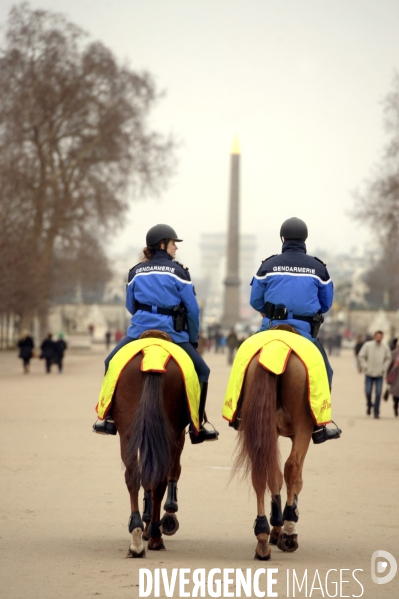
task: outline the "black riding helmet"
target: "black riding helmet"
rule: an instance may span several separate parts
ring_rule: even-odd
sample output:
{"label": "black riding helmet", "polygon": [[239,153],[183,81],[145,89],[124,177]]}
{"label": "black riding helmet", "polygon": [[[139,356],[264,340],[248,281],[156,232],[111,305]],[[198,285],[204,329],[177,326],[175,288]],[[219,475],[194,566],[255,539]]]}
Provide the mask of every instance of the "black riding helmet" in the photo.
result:
{"label": "black riding helmet", "polygon": [[171,239],[175,241],[180,242],[184,240],[179,239],[176,233],[173,228],[168,225],[164,224],[158,224],[153,227],[147,232],[146,239],[146,243],[147,247],[151,247],[155,246],[160,242],[167,239]]}
{"label": "black riding helmet", "polygon": [[284,221],[281,227],[280,232],[280,237],[282,241],[283,239],[289,240],[306,240],[308,236],[308,231],[306,223],[302,220],[296,217],[292,217]]}

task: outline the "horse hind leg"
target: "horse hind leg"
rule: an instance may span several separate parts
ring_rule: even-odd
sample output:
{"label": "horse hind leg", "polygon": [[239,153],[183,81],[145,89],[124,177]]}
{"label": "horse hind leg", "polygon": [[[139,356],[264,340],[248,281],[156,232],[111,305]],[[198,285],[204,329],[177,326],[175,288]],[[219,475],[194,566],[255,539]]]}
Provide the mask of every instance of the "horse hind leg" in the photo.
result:
{"label": "horse hind leg", "polygon": [[278,548],[285,552],[295,552],[298,548],[298,535],[296,525],[298,521],[299,514],[298,507],[298,496],[303,487],[302,472],[303,466],[311,435],[311,422],[304,434],[294,437],[291,453],[285,465],[284,472],[284,476],[287,488],[287,502],[283,514],[284,524],[277,543]]}
{"label": "horse hind leg", "polygon": [[272,525],[272,529],[270,533],[270,538],[269,540],[271,544],[276,545],[278,544],[278,540],[284,523],[283,515],[281,505],[281,495],[277,494],[272,496],[271,506],[271,510],[270,523]]}
{"label": "horse hind leg", "polygon": [[177,482],[172,480],[168,481],[168,490],[167,497],[166,501],[164,505],[165,514],[161,520],[161,529],[162,533],[168,536],[171,536],[175,534],[179,528],[179,523],[177,518],[175,514],[178,510],[177,497]]}
{"label": "horse hind leg", "polygon": [[143,540],[148,541],[149,537],[148,530],[151,520],[152,508],[152,503],[151,490],[144,490],[143,505],[143,510],[142,519],[145,525],[142,536]]}
{"label": "horse hind leg", "polygon": [[143,529],[143,522],[140,515],[139,511],[136,511],[131,514],[128,525],[128,529],[132,536],[132,540],[129,547],[129,551],[128,556],[135,558],[142,558],[145,554],[145,550],[142,537]]}
{"label": "horse hind leg", "polygon": [[285,465],[284,474],[287,487],[287,502],[283,514],[284,523],[277,544],[278,548],[285,552],[295,552],[298,548],[298,535],[296,525],[298,521],[299,514],[298,509],[298,495],[302,488],[301,465],[301,455],[296,451],[295,440],[294,441],[291,453]]}
{"label": "horse hind leg", "polygon": [[167,480],[165,480],[156,487],[152,489],[152,510],[151,521],[147,533],[149,537],[147,546],[149,550],[164,550],[165,548],[162,537],[160,514],[161,505],[162,499],[166,489],[167,484]]}
{"label": "horse hind leg", "polygon": [[254,524],[254,532],[258,542],[255,550],[255,554],[254,558],[259,560],[266,561],[270,560],[271,556],[271,550],[269,542],[270,527],[265,513],[264,502],[264,493],[257,492],[257,502],[258,514]]}
{"label": "horse hind leg", "polygon": [[128,526],[129,533],[131,533],[131,541],[128,552],[128,557],[139,558],[145,556],[145,551],[142,536],[144,526],[139,511],[138,504],[139,481],[135,468],[128,468],[125,473],[125,480],[129,491],[131,504],[131,515],[129,519]]}
{"label": "horse hind leg", "polygon": [[179,523],[175,513],[178,511],[177,490],[177,482],[180,478],[181,470],[180,457],[184,446],[185,438],[185,432],[183,430],[173,452],[170,471],[169,470],[167,497],[163,507],[165,513],[161,521],[161,532],[169,537],[175,534],[179,528]]}
{"label": "horse hind leg", "polygon": [[285,552],[295,552],[298,548],[298,536],[296,526],[298,520],[299,514],[297,506],[298,498],[295,494],[294,499],[294,503],[291,505],[286,505],[283,514],[284,524],[278,539],[277,544],[279,549]]}

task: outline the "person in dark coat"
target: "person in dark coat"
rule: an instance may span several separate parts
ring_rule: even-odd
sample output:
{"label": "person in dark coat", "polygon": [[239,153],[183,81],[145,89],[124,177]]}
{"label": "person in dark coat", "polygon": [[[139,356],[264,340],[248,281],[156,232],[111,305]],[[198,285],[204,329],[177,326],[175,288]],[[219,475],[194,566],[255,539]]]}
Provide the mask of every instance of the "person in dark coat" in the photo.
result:
{"label": "person in dark coat", "polygon": [[359,373],[361,373],[361,369],[360,364],[358,360],[358,355],[361,349],[365,342],[364,336],[362,335],[358,335],[354,349],[354,351],[357,367]]}
{"label": "person in dark coat", "polygon": [[111,333],[108,329],[107,332],[105,334],[105,339],[106,349],[109,350],[111,342]]}
{"label": "person in dark coat", "polygon": [[227,337],[226,343],[228,350],[228,364],[231,365],[233,364],[234,356],[235,352],[237,349],[239,345],[238,338],[235,332],[234,328],[232,328],[228,336]]}
{"label": "person in dark coat", "polygon": [[40,358],[45,359],[46,365],[46,372],[49,373],[51,372],[51,366],[54,362],[55,356],[55,343],[52,339],[52,335],[53,334],[49,333],[42,343],[41,346],[41,353]]}
{"label": "person in dark coat", "polygon": [[58,365],[59,373],[62,373],[63,369],[63,361],[64,353],[67,348],[67,344],[63,338],[63,334],[61,333],[60,332],[58,340],[54,343],[54,346],[55,354],[53,362]]}
{"label": "person in dark coat", "polygon": [[20,339],[18,343],[19,351],[19,358],[22,358],[23,363],[24,374],[29,373],[30,361],[33,356],[34,344],[33,339],[27,330],[24,330]]}

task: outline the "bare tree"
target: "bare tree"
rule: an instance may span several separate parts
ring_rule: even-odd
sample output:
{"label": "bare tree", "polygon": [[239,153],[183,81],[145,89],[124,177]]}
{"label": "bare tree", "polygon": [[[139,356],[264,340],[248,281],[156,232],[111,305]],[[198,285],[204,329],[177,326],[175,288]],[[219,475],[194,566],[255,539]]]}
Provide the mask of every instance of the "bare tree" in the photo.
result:
{"label": "bare tree", "polygon": [[[86,34],[61,15],[39,10],[31,10],[27,4],[20,4],[10,11],[4,47],[0,54],[0,261],[10,262],[3,270],[10,282],[10,299],[15,310],[22,315],[40,309],[45,312],[52,291],[51,280],[54,263],[54,250],[77,256],[87,236],[100,238],[103,242],[107,232],[119,226],[128,204],[127,198],[159,193],[173,169],[174,140],[149,129],[148,122],[149,113],[160,96],[149,73],[135,72],[119,64],[108,48],[98,42],[84,43]],[[0,306],[8,303],[6,297],[0,295]]]}
{"label": "bare tree", "polygon": [[355,194],[355,216],[372,227],[373,232],[380,240],[384,244],[386,238],[393,236],[395,240],[399,240],[399,75],[397,72],[394,77],[393,86],[391,91],[384,100],[385,129],[389,137],[380,164],[375,167],[372,177],[365,182],[364,189]]}
{"label": "bare tree", "polygon": [[85,303],[96,303],[100,301],[106,284],[112,275],[107,259],[100,241],[95,236],[87,235],[78,248],[60,249],[56,247],[53,255],[51,283],[50,291],[52,300],[61,303],[69,303],[76,299],[76,290],[78,285],[82,293],[82,298]]}
{"label": "bare tree", "polygon": [[382,251],[382,258],[377,266],[373,265],[367,278],[373,304],[379,303],[396,310],[399,306],[399,282],[398,278],[399,266],[399,74],[395,73],[392,89],[384,101],[385,128],[389,138],[380,162],[374,169],[373,174],[364,184],[363,189],[355,193],[355,204],[354,215],[358,220],[367,224],[373,235],[378,241]]}

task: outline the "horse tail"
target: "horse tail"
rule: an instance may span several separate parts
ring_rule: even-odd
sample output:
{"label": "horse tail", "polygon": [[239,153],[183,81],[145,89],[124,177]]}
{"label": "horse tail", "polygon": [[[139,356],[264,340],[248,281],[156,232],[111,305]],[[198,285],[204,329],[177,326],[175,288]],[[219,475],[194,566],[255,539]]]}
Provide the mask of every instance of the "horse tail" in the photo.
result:
{"label": "horse tail", "polygon": [[161,373],[148,372],[145,376],[134,419],[128,432],[130,436],[124,461],[127,468],[132,468],[139,477],[144,488],[148,489],[156,486],[166,479],[170,467],[172,440],[172,431],[165,411],[163,399],[163,384],[164,378]]}
{"label": "horse tail", "polygon": [[260,366],[257,366],[248,394],[243,397],[243,403],[241,413],[241,420],[236,451],[235,468],[244,468],[244,477],[251,471],[253,487],[257,493],[265,493],[267,487],[274,495],[279,492],[282,478],[278,440],[276,412],[277,394],[277,375],[266,370]]}

